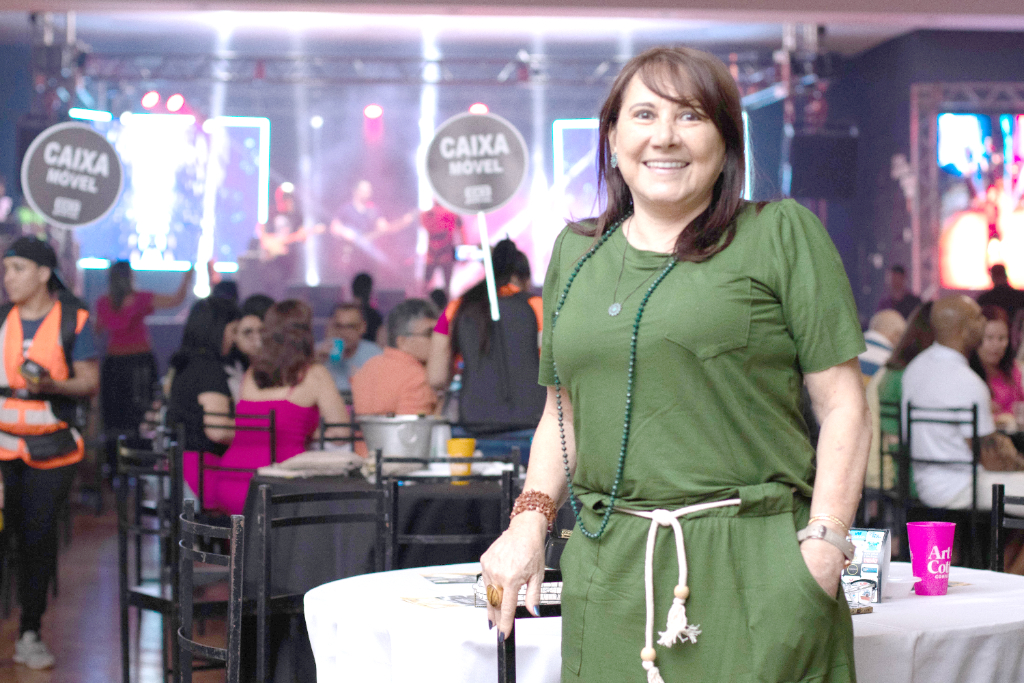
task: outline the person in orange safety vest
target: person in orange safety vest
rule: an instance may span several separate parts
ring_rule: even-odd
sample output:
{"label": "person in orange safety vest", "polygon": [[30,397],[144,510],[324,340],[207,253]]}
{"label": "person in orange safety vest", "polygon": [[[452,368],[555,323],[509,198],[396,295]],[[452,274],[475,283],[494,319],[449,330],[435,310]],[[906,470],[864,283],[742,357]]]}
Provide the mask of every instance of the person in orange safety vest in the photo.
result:
{"label": "person in orange safety vest", "polygon": [[3,482],[4,517],[17,539],[17,583],[21,613],[20,636],[15,646],[14,661],[36,670],[53,667],[55,660],[40,637],[41,622],[46,606],[48,588],[56,570],[58,513],[70,494],[76,464],[84,457],[84,443],[74,424],[78,401],[98,392],[99,374],[95,341],[84,304],[66,291],[56,271],[58,259],[50,245],[34,237],[21,237],[3,253],[4,287],[10,302],[0,308],[0,342],[4,358],[0,366],[0,472]]}

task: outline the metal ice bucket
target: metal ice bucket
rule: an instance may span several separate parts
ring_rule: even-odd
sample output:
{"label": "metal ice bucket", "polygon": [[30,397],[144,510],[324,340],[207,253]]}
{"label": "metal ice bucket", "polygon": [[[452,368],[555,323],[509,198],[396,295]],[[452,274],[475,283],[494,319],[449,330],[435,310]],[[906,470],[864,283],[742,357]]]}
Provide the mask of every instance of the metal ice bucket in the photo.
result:
{"label": "metal ice bucket", "polygon": [[384,458],[411,458],[422,460],[425,465],[430,458],[431,448],[431,434],[433,426],[447,422],[435,416],[403,415],[389,416],[365,415],[354,418],[359,423],[369,454],[381,449]]}

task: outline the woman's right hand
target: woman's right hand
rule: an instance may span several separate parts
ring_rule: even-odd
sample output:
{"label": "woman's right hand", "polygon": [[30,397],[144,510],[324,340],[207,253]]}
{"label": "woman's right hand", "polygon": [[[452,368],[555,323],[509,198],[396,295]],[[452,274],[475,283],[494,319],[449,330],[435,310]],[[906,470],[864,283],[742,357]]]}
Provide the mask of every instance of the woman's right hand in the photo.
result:
{"label": "woman's right hand", "polygon": [[488,603],[488,623],[499,627],[499,642],[512,631],[519,590],[526,583],[526,606],[530,613],[537,614],[545,566],[544,554],[547,520],[543,514],[533,511],[524,511],[511,521],[509,527],[490,547],[481,558],[483,581],[485,586],[492,586],[502,589],[503,596],[500,609]]}

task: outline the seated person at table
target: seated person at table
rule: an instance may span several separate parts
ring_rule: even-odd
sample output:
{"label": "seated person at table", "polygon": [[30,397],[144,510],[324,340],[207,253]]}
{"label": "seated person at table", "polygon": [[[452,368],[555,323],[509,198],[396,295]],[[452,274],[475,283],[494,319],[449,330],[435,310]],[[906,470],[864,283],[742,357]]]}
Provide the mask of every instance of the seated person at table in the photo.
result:
{"label": "seated person at table", "polygon": [[233,419],[224,416],[232,412],[232,403],[225,364],[225,359],[233,343],[240,313],[236,305],[226,298],[209,297],[198,301],[192,307],[184,328],[181,347],[172,357],[170,362],[173,375],[169,394],[168,425],[184,425],[183,463],[185,480],[195,493],[198,489],[198,451],[222,456],[233,438]]}
{"label": "seated person at table", "polygon": [[379,355],[369,359],[351,379],[354,406],[356,415],[417,414],[431,414],[437,406],[437,396],[428,383],[425,365],[430,353],[430,336],[438,315],[431,303],[421,299],[408,299],[395,307],[389,314],[387,320],[388,347]]}
{"label": "seated person at table", "polygon": [[[906,328],[885,364],[871,378],[866,387],[866,392],[869,408],[872,414],[872,442],[864,484],[870,488],[879,488],[882,462],[879,450],[892,453],[899,447],[901,426],[897,417],[887,408],[886,415],[882,415],[881,404],[896,405],[901,403],[903,374],[909,362],[934,342],[934,333],[931,327],[930,315],[933,302],[924,303],[914,310],[907,321]],[[880,486],[890,490],[895,484],[896,464],[887,457],[888,462],[885,467],[885,480]]]}
{"label": "seated person at table", "polygon": [[[341,303],[335,307],[326,329],[326,339],[317,346],[316,355],[317,361],[324,364],[330,372],[339,391],[346,392],[351,390],[350,379],[362,366],[367,360],[382,353],[382,349],[377,344],[362,338],[368,329],[361,304],[355,303]],[[339,358],[336,352],[336,341],[341,341],[341,353]]]}
{"label": "seated person at table", "polygon": [[267,310],[275,303],[270,296],[263,294],[255,294],[246,298],[241,307],[241,314],[234,344],[228,356],[226,368],[232,399],[237,402],[239,400],[242,377],[261,347],[263,323]]}
{"label": "seated person at table", "polygon": [[982,313],[986,319],[983,339],[979,347],[971,354],[970,361],[971,368],[986,381],[991,393],[993,411],[996,424],[1011,431],[1024,429],[1024,425],[1017,425],[1014,413],[1014,405],[1024,402],[1024,389],[1021,364],[1014,359],[1014,354],[1009,342],[1009,319],[1004,309],[995,305],[982,306]]}
{"label": "seated person at table", "polygon": [[867,382],[887,362],[896,344],[900,339],[907,326],[906,321],[900,313],[892,309],[885,309],[874,314],[869,323],[869,327],[864,336],[867,349],[858,356],[861,373]]}
{"label": "seated person at table", "polygon": [[[981,441],[981,467],[978,472],[977,500],[979,509],[989,509],[992,483],[1005,483],[1007,495],[1024,495],[1024,456],[1018,453],[1008,437],[996,431],[990,406],[989,390],[984,381],[968,366],[968,355],[981,343],[986,321],[978,304],[964,295],[951,295],[935,301],[930,315],[936,341],[908,364],[902,379],[902,399],[904,422],[908,403],[927,408],[946,408],[978,406],[978,434]],[[970,465],[954,466],[927,464],[913,464],[913,475],[919,497],[927,506],[951,509],[970,509],[972,502],[972,474]],[[911,458],[971,463],[971,425],[951,425],[914,422]]]}
{"label": "seated person at table", "polygon": [[[313,361],[312,311],[306,303],[295,300],[286,300],[273,305],[265,316],[262,344],[242,382],[241,398],[236,407],[236,426],[267,427],[267,418],[245,418],[244,415],[268,415],[270,410],[275,410],[276,439],[275,462],[282,462],[306,450],[308,442],[320,423],[321,416],[328,422],[347,422],[347,414],[341,397],[325,367]],[[254,469],[271,464],[269,431],[239,429],[223,457],[207,456],[207,464],[223,467]],[[205,475],[204,485],[207,505],[230,514],[241,514],[252,474],[244,472],[209,471]]]}

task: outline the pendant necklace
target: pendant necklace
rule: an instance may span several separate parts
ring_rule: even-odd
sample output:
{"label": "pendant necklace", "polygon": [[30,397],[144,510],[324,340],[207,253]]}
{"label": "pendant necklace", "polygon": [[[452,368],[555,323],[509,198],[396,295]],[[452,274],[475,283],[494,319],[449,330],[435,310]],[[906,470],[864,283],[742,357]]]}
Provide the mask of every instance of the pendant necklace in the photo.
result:
{"label": "pendant necklace", "polygon": [[[626,252],[628,249],[628,240],[626,240],[623,251],[622,261],[616,284],[613,293],[613,302],[608,309],[608,314],[613,317],[617,316],[621,311],[626,301],[649,281],[658,271],[653,272],[619,302],[618,299],[618,289],[623,275],[626,257]],[[626,230],[626,226],[624,223],[623,228],[623,236],[625,241],[627,235]],[[632,221],[632,216],[628,220]]]}
{"label": "pendant necklace", "polygon": [[[643,314],[650,297],[658,286],[668,275],[677,263],[673,255],[646,290],[640,302],[633,324],[630,340],[629,361],[625,391],[624,419],[615,477],[611,487],[608,504],[605,508],[597,531],[589,529],[584,525],[581,513],[582,505],[574,491],[566,440],[565,419],[562,401],[562,383],[554,357],[552,357],[552,367],[555,390],[559,435],[564,472],[569,493],[569,501],[582,534],[589,539],[599,539],[606,530],[617,500],[622,481],[631,428],[632,400],[636,370],[638,335]],[[562,309],[574,281],[583,266],[620,226],[621,222],[608,229],[600,239],[575,264],[557,301],[551,322],[551,334],[553,335]]]}

